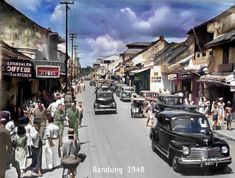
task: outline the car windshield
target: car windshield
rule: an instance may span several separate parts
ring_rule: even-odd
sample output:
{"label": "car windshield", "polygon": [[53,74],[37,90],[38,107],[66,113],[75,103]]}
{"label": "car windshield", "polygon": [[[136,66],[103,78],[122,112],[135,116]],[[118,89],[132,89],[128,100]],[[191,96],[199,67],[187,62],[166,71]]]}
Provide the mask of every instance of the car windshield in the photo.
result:
{"label": "car windshield", "polygon": [[112,94],[112,93],[98,93],[97,96],[97,98],[106,98],[114,96]]}
{"label": "car windshield", "polygon": [[177,117],[173,119],[172,120],[171,124],[172,128],[172,131],[176,132],[189,133],[198,133],[207,134],[209,130],[208,123],[206,119],[201,117],[194,117],[187,116],[183,117]]}

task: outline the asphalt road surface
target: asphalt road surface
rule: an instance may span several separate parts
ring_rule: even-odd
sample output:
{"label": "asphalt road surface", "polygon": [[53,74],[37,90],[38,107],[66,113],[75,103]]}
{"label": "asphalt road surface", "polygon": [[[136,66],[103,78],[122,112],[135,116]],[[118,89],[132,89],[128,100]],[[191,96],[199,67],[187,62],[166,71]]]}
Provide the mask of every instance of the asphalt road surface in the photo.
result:
{"label": "asphalt road surface", "polygon": [[[94,115],[93,107],[94,99],[95,99],[94,88],[86,84],[86,91],[78,97],[84,102],[85,110],[83,126],[79,131],[81,143],[83,141],[82,152],[87,153],[87,158],[84,163],[80,164],[78,170],[78,177],[85,178],[85,177],[94,178],[137,178],[160,178],[183,177],[200,177],[204,175],[207,177],[234,177],[235,164],[233,162],[228,168],[225,173],[221,173],[215,170],[186,170],[185,174],[180,174],[173,171],[173,170],[162,157],[152,151],[149,136],[149,128],[146,127],[146,119],[133,119],[130,115],[130,103],[120,101],[118,97],[114,96],[118,107],[118,114],[106,114]],[[231,154],[234,159],[235,153],[235,142],[227,140],[231,148]]]}
{"label": "asphalt road surface", "polygon": [[[152,151],[149,136],[149,128],[145,126],[146,124],[146,119],[133,119],[130,115],[130,103],[120,101],[118,97],[115,96],[118,108],[118,114],[105,114],[95,115],[93,109],[93,105],[95,97],[94,88],[90,86],[86,82],[86,91],[78,95],[78,100],[83,101],[85,109],[84,114],[84,119],[82,126],[79,130],[79,135],[82,146],[81,152],[87,154],[87,157],[85,161],[79,165],[77,172],[77,177],[80,178],[165,178],[190,177],[194,178],[203,176],[208,177],[230,178],[234,177],[235,164],[233,162],[228,168],[225,173],[221,173],[216,170],[197,170],[199,169],[190,170],[186,169],[184,174],[176,173],[161,156]],[[62,174],[62,168],[58,168],[50,172],[46,172],[42,177],[49,178],[53,178],[55,177],[60,178]],[[235,142],[228,140],[230,147],[233,160],[235,156]],[[14,174],[9,170],[7,177],[12,178]]]}

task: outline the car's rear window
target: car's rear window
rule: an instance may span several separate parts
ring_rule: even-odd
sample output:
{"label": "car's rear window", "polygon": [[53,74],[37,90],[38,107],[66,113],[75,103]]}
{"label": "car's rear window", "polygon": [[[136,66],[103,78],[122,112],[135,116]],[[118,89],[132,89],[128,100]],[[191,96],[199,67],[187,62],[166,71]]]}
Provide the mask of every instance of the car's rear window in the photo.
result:
{"label": "car's rear window", "polygon": [[111,93],[99,93],[98,92],[97,97],[100,98],[112,97],[114,95]]}

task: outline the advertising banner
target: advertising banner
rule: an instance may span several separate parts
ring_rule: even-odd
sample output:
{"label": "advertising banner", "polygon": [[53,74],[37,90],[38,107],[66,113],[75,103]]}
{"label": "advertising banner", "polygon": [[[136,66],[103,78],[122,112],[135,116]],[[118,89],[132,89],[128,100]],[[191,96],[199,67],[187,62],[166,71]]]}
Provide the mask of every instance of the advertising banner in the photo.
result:
{"label": "advertising banner", "polygon": [[56,66],[44,65],[37,65],[36,68],[36,77],[39,78],[59,78],[60,76],[60,66]]}

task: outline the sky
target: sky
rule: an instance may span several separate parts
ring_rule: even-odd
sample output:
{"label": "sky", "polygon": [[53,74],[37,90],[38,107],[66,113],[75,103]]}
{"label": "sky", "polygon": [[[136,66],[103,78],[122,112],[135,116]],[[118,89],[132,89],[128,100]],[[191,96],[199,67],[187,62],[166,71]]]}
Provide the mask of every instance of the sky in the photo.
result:
{"label": "sky", "polygon": [[[118,55],[126,50],[126,44],[136,42],[152,42],[157,40],[160,36],[164,36],[168,42],[179,42],[185,40],[188,31],[192,28],[214,17],[235,4],[235,0],[74,0],[74,4],[69,5],[68,18],[68,32],[77,34],[74,44],[78,45],[78,54],[80,61],[82,67],[90,66],[95,62],[97,58],[104,58],[114,54]],[[58,32],[61,37],[65,38],[65,6],[59,3],[67,0],[5,0],[28,17],[40,25],[46,28],[50,27],[52,31]],[[71,41],[69,38],[69,54],[71,51]]]}

